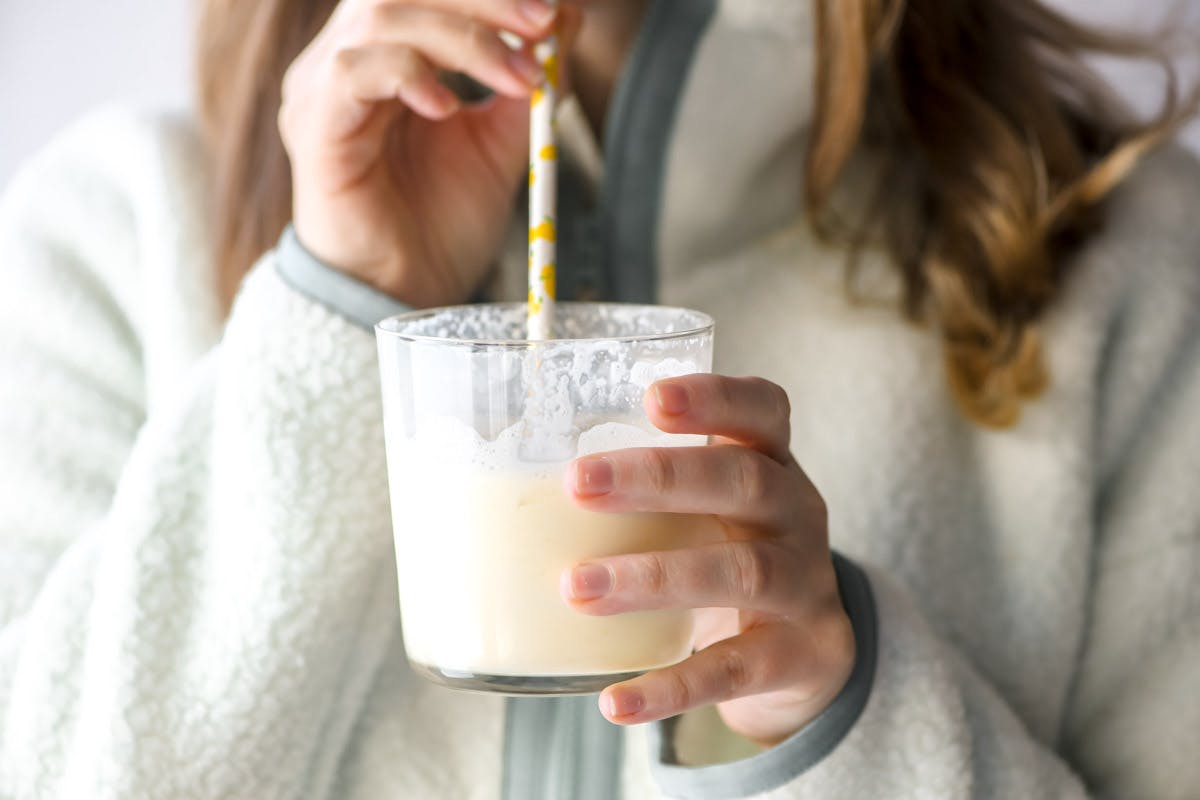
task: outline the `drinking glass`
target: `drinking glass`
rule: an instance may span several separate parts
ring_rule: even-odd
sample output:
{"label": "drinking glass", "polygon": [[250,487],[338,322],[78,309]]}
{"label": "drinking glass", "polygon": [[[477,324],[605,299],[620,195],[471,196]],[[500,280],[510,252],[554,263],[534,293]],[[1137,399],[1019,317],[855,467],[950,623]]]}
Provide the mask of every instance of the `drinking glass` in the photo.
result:
{"label": "drinking glass", "polygon": [[563,486],[564,470],[578,456],[628,447],[700,446],[707,442],[704,436],[667,434],[652,426],[643,408],[643,394],[655,380],[712,370],[713,321],[701,312],[669,307],[596,303],[557,303],[554,340],[528,341],[525,304],[485,304],[420,311],[391,318],[377,325],[389,476],[404,642],[412,668],[429,679],[456,688],[511,694],[570,694],[595,692],[616,681],[680,661],[693,651],[693,613],[685,610],[657,610],[600,617],[573,610],[560,596],[560,577],[571,565],[605,556],[689,547],[719,537],[719,528],[711,517],[660,513],[600,513],[577,508]]}

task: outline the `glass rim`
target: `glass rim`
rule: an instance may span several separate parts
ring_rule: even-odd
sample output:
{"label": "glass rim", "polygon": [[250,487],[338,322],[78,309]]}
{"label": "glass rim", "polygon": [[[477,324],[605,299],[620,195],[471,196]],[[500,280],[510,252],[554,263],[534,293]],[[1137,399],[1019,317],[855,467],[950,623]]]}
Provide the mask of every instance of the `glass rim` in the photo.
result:
{"label": "glass rim", "polygon": [[633,310],[642,309],[681,313],[691,315],[700,320],[703,324],[683,330],[666,333],[636,334],[624,336],[606,336],[537,340],[523,339],[459,338],[406,333],[384,328],[388,323],[413,322],[446,312],[485,307],[504,309],[527,309],[527,302],[494,302],[445,306],[416,310],[388,317],[373,326],[377,336],[406,342],[447,346],[470,346],[498,348],[526,349],[554,344],[626,343],[669,341],[712,334],[715,328],[715,320],[707,313],[683,307],[664,305],[612,302],[562,301],[556,303],[556,308],[609,307]]}

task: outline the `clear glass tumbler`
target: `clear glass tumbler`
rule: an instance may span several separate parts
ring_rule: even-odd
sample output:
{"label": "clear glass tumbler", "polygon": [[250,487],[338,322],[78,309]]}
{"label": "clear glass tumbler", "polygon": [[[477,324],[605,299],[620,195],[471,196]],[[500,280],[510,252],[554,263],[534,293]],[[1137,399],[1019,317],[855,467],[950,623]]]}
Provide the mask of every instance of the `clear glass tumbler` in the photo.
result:
{"label": "clear glass tumbler", "polygon": [[669,610],[596,617],[576,612],[560,598],[559,579],[566,567],[595,557],[681,548],[720,536],[714,519],[680,514],[589,512],[575,506],[562,486],[565,467],[577,456],[622,448],[703,445],[706,437],[664,434],[650,423],[643,409],[643,393],[655,380],[712,370],[713,321],[703,313],[669,307],[561,302],[556,309],[556,332],[563,338],[541,342],[527,341],[525,304],[486,304],[421,311],[388,319],[377,327],[402,623],[408,660],[421,675],[451,687],[511,694],[567,694],[596,692],[610,683],[687,658],[693,647],[693,612]]}

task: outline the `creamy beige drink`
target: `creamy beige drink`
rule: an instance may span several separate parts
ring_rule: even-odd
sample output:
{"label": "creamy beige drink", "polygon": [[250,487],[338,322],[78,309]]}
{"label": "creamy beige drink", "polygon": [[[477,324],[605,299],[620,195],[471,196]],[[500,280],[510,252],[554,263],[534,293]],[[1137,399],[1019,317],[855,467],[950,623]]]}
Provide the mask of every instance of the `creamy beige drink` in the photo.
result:
{"label": "creamy beige drink", "polygon": [[642,514],[609,515],[580,510],[571,503],[558,479],[481,475],[459,483],[452,504],[432,493],[407,497],[406,529],[397,531],[408,559],[398,565],[405,643],[411,661],[457,671],[498,675],[585,675],[639,671],[675,663],[691,653],[693,632],[691,611],[651,611],[604,617],[585,616],[569,607],[559,595],[559,576],[570,566],[594,557],[678,548],[697,538],[712,522],[684,515]]}
{"label": "creamy beige drink", "polygon": [[[570,566],[596,557],[689,547],[720,535],[712,518],[669,514],[605,514],[578,509],[564,491],[560,470],[541,471],[513,466],[511,433],[490,444],[446,427],[429,446],[394,447],[393,473],[405,476],[393,483],[393,508],[401,510],[396,516],[399,585],[406,650],[412,662],[444,671],[503,676],[574,676],[628,673],[674,664],[691,653],[693,632],[691,611],[650,611],[600,617],[581,614],[565,603],[558,590],[561,574]],[[581,438],[580,454],[630,442],[650,443],[663,439],[626,426],[605,424]]]}

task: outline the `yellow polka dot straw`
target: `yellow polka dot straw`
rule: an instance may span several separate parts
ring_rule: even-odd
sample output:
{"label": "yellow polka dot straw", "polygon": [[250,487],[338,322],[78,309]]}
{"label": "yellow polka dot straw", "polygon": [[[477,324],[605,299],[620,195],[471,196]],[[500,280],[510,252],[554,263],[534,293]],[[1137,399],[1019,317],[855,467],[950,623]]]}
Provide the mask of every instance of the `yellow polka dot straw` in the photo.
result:
{"label": "yellow polka dot straw", "polygon": [[529,250],[528,337],[532,340],[552,339],[554,323],[556,242],[557,154],[555,142],[554,119],[559,83],[559,71],[557,38],[553,35],[535,47],[534,54],[544,70],[543,80],[531,98],[531,138],[529,184]]}

